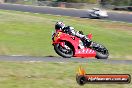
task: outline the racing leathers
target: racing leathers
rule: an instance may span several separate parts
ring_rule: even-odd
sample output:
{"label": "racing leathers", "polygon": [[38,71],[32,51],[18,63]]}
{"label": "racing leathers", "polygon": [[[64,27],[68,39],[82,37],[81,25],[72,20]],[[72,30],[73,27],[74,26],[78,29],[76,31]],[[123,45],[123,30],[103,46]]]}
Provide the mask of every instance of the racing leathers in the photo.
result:
{"label": "racing leathers", "polygon": [[89,47],[91,45],[92,41],[85,35],[84,35],[82,31],[75,31],[73,27],[69,26],[66,26],[61,30],[68,34],[75,36],[76,36],[81,39],[84,45],[85,46]]}

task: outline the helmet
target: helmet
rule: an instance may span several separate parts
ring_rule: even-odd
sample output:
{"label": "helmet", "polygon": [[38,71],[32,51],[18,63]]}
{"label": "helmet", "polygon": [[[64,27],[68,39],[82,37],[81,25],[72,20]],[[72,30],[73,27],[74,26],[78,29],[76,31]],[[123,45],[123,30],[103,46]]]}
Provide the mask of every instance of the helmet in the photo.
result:
{"label": "helmet", "polygon": [[55,27],[56,30],[60,29],[59,30],[64,28],[65,26],[66,25],[62,22],[56,22]]}

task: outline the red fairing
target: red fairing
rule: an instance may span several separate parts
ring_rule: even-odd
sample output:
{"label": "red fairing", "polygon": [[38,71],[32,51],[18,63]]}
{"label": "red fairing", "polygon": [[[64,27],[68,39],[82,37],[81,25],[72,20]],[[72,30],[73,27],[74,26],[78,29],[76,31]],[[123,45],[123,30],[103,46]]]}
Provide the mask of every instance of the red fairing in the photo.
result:
{"label": "red fairing", "polygon": [[[60,31],[57,31],[54,35],[53,41],[53,45],[58,43],[62,46],[64,47],[64,42],[62,41],[66,41],[70,43],[74,48],[74,57],[95,57],[96,56],[96,52],[93,50],[89,48],[80,48],[79,45],[79,41],[81,41],[80,38],[67,34]],[[90,34],[89,37],[90,40],[92,38],[92,34]]]}
{"label": "red fairing", "polygon": [[93,50],[89,48],[86,48],[82,49],[76,49],[76,52],[74,56],[79,57],[95,57],[96,56],[96,52]]}

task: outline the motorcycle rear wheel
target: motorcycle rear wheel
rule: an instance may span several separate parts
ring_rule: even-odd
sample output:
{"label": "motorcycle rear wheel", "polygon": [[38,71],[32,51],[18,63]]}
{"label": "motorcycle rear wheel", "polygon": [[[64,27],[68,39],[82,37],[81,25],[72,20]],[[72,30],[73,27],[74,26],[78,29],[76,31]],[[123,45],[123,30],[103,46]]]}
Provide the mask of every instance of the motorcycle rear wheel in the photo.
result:
{"label": "motorcycle rear wheel", "polygon": [[99,59],[107,59],[109,55],[109,53],[107,49],[108,48],[106,48],[102,45],[94,42],[94,45],[92,46],[93,48],[96,52],[96,58]]}
{"label": "motorcycle rear wheel", "polygon": [[[61,44],[55,44],[54,47],[55,52],[59,55],[65,58],[71,58],[73,55],[73,49],[69,46],[67,46],[71,49],[69,50],[68,50],[64,48],[61,46],[59,45]],[[67,53],[67,51],[68,51],[68,52]]]}

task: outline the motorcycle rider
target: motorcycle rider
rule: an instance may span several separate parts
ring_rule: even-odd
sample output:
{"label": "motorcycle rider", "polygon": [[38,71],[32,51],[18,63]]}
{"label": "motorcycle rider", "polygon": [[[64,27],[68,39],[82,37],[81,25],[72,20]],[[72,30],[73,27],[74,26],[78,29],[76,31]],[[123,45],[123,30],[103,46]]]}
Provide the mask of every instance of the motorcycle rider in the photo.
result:
{"label": "motorcycle rider", "polygon": [[84,35],[82,31],[75,31],[73,27],[69,26],[64,26],[66,25],[62,22],[56,22],[55,27],[56,32],[57,31],[60,30],[64,32],[65,33],[75,36],[79,37],[82,41],[85,46],[89,47],[91,45],[92,41],[85,35]]}

